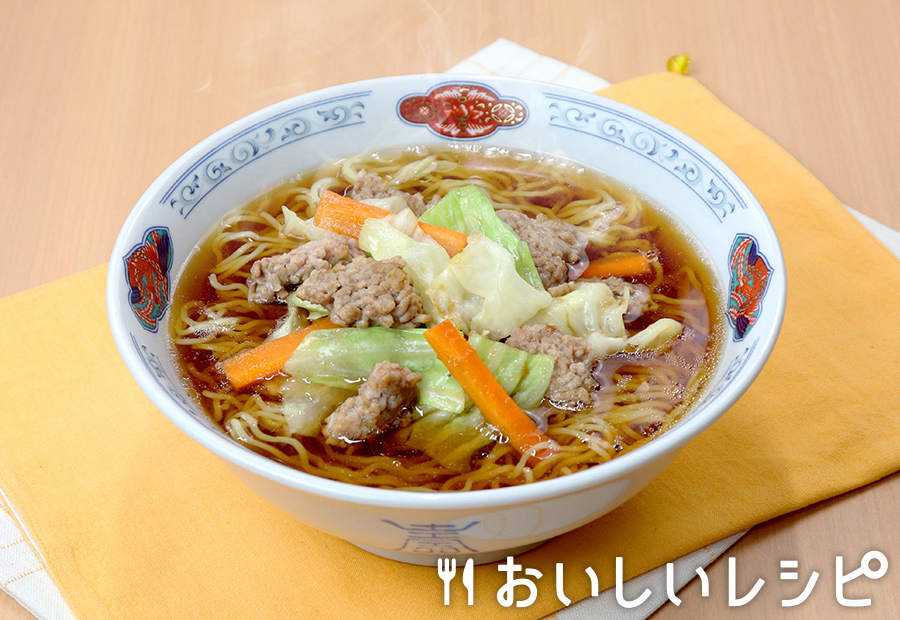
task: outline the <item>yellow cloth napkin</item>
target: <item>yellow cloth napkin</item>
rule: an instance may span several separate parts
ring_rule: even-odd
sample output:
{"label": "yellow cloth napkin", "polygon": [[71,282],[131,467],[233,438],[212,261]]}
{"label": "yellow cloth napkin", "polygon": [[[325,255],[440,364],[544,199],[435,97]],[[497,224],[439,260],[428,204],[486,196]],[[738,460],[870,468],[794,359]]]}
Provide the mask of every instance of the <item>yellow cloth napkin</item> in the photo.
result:
{"label": "yellow cloth napkin", "polygon": [[658,480],[615,512],[518,558],[520,564],[542,571],[536,603],[526,608],[502,608],[496,597],[506,578],[492,564],[475,569],[475,606],[468,607],[458,579],[453,582],[451,607],[443,606],[443,586],[435,570],[383,560],[287,518],[248,491],[217,460],[179,432],[143,396],[119,359],[106,324],[103,267],[0,301],[0,394],[0,484],[76,617],[87,619],[255,618],[538,618],[560,608],[555,579],[556,563],[564,564],[564,593],[574,601],[590,595],[586,567],[594,568],[604,589],[614,584],[615,557],[623,557],[627,579],[755,524],[865,484],[900,469],[900,421],[891,398],[900,380],[900,333],[887,309],[900,307],[900,263],[847,213],[837,200],[798,163],[692,79],[669,73],[640,78],[606,89],[603,94],[649,112],[688,133],[728,163],[760,199],[781,238],[789,276],[789,299],[783,331],[769,363],[746,395],[719,422],[692,443]]}

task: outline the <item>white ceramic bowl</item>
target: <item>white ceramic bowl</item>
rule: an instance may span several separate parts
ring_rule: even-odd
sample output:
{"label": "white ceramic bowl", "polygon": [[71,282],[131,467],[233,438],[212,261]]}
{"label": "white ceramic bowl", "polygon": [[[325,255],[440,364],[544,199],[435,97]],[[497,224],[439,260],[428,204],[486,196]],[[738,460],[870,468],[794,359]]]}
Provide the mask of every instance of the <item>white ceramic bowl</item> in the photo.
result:
{"label": "white ceramic bowl", "polygon": [[[107,284],[108,312],[114,338],[130,372],[146,395],[178,428],[224,460],[231,470],[262,497],[304,523],[386,557],[418,564],[436,564],[436,557],[473,557],[481,563],[523,551],[598,518],[633,496],[666,468],[689,441],[713,423],[743,394],[762,368],[776,340],[785,308],[786,278],[779,242],[762,208],[740,179],[708,150],[672,127],[620,103],[569,88],[520,80],[444,74],[386,78],[333,87],[287,100],[252,114],[219,131],[184,154],[149,187],[124,224],[113,251]],[[416,144],[437,145],[454,142],[519,148],[559,156],[614,177],[669,211],[699,241],[726,295],[720,310],[729,319],[719,363],[700,404],[671,430],[646,445],[609,462],[577,474],[514,488],[450,493],[429,493],[363,488],[304,474],[246,449],[223,434],[196,405],[179,380],[167,336],[168,305],[182,264],[221,216],[297,173],[343,156]],[[470,114],[466,124],[440,122],[434,111],[444,106]]]}

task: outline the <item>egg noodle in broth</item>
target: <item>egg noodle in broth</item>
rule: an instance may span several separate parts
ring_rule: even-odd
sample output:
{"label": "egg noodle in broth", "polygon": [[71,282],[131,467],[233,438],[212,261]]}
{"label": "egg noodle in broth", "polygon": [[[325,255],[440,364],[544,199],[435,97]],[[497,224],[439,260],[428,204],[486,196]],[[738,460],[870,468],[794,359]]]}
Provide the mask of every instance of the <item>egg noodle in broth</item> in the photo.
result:
{"label": "egg noodle in broth", "polygon": [[[710,271],[688,238],[668,216],[633,192],[592,171],[536,154],[474,147],[430,149],[415,147],[400,152],[360,155],[303,174],[222,218],[180,276],[170,326],[175,352],[186,382],[212,420],[236,442],[303,472],[353,484],[396,489],[454,491],[502,487],[559,477],[597,466],[644,444],[676,424],[700,396],[716,357],[719,295]],[[552,447],[543,459],[524,453],[485,417],[422,337],[423,331],[448,317]],[[338,328],[311,331],[283,365],[236,388],[226,369],[237,356],[312,324]],[[392,215],[367,219],[357,241],[318,226],[313,218],[328,191],[374,204]],[[418,221],[466,233],[463,250],[451,258]],[[350,290],[369,283],[371,295]],[[613,264],[613,275],[594,271]]]}

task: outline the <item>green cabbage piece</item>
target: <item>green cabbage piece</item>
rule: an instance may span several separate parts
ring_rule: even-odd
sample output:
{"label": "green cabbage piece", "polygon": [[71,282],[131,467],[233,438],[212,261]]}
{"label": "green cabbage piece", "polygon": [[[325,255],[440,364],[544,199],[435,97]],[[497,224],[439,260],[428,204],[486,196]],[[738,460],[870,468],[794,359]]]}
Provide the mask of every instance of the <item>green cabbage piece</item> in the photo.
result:
{"label": "green cabbage piece", "polygon": [[353,395],[355,391],[342,387],[315,383],[305,379],[292,377],[286,380],[281,386],[282,402],[282,413],[286,419],[288,434],[292,435],[315,436],[320,432],[322,423],[345,399]]}
{"label": "green cabbage piece", "polygon": [[343,328],[315,331],[306,336],[282,369],[291,376],[282,385],[282,411],[291,434],[312,436],[318,433],[325,418],[344,400],[355,393],[377,363],[387,360],[403,365],[413,371],[423,374],[423,380],[419,385],[419,397],[434,406],[448,406],[463,411],[465,404],[465,394],[461,387],[440,364],[433,350],[424,338],[422,329],[409,329],[405,330],[373,327],[365,329]]}
{"label": "green cabbage piece", "polygon": [[[551,380],[556,358],[552,356],[531,354],[503,343],[494,341],[476,334],[469,336],[468,341],[494,377],[502,387],[521,408],[530,409],[537,407],[543,399]],[[419,403],[423,409],[432,409],[443,410],[453,413],[460,413],[473,404],[460,385],[441,362],[438,362],[424,374],[420,387]],[[427,387],[423,393],[423,384]]]}
{"label": "green cabbage piece", "polygon": [[484,419],[480,411],[474,407],[462,415],[444,411],[430,411],[411,425],[395,434],[395,437],[410,447],[428,454],[445,467],[459,471],[467,469],[473,454],[498,438],[497,433]]}
{"label": "green cabbage piece", "polygon": [[[314,331],[306,337],[285,365],[284,370],[291,376],[282,386],[282,408],[291,434],[316,435],[326,417],[363,382],[377,362],[389,360],[422,374],[416,406],[424,416],[399,433],[413,438],[409,446],[427,453],[449,467],[452,462],[457,467],[477,450],[489,443],[496,433],[484,420],[463,389],[439,360],[420,329],[371,328],[343,328]],[[502,343],[473,334],[468,341],[503,387],[522,408],[535,408],[541,401],[550,383],[555,359],[547,355],[533,355]]]}
{"label": "green cabbage piece", "polygon": [[[475,452],[499,437],[497,431],[485,421],[480,411],[466,400],[466,412],[461,415],[446,410],[422,408],[423,416],[398,434],[398,438],[411,447],[427,454],[446,467],[458,470],[465,469]],[[468,341],[503,388],[520,407],[530,409],[538,406],[549,386],[556,360],[551,355],[533,355],[510,346],[478,335],[471,335]]]}
{"label": "green cabbage piece", "polygon": [[265,339],[266,342],[277,339],[299,329],[306,326],[308,322],[305,318],[300,316],[299,307],[295,306],[289,305],[285,316],[280,323]]}
{"label": "green cabbage piece", "polygon": [[466,334],[481,333],[497,341],[506,337],[515,329],[551,303],[552,297],[544,290],[535,288],[517,275],[512,255],[498,243],[478,233],[474,233],[469,236],[467,247],[450,259],[446,269],[434,278],[426,292],[441,318],[449,318],[459,330]]}
{"label": "green cabbage piece", "polygon": [[529,355],[526,362],[524,375],[512,395],[513,400],[523,409],[534,409],[541,403],[550,383],[555,365],[555,359],[552,355],[538,354],[536,355]]}
{"label": "green cabbage piece", "polygon": [[552,355],[531,354],[506,344],[494,341],[474,333],[469,337],[468,341],[494,377],[519,406],[528,409],[536,407],[541,401],[549,386],[556,360]]}
{"label": "green cabbage piece", "polygon": [[284,218],[283,232],[288,235],[312,241],[330,235],[337,234],[325,229],[317,227],[313,222],[313,217],[305,220],[285,206],[282,206],[282,211]]}
{"label": "green cabbage piece", "polygon": [[514,347],[493,341],[477,334],[473,334],[468,338],[469,343],[507,394],[512,394],[515,390],[524,374],[528,353]]}
{"label": "green cabbage piece", "polygon": [[549,305],[537,313],[527,322],[531,324],[547,324],[555,327],[565,334],[582,337],[590,343],[596,356],[602,357],[625,348],[627,335],[623,318],[627,310],[628,296],[616,297],[608,286],[601,282],[586,282],[578,285],[576,289],[564,295],[553,298]]}
{"label": "green cabbage piece", "polygon": [[607,285],[601,282],[585,282],[577,284],[577,288],[566,295],[555,297],[548,306],[537,313],[529,320],[527,324],[546,324],[556,327],[563,333],[584,338],[591,346],[594,354],[599,358],[621,351],[653,349],[663,347],[682,332],[682,325],[673,319],[660,319],[636,334],[629,336],[625,326],[624,318],[628,305],[628,294],[617,297]]}
{"label": "green cabbage piece", "polygon": [[650,325],[640,332],[628,338],[627,344],[637,350],[643,350],[656,349],[665,346],[674,338],[681,334],[684,325],[673,319],[669,318],[662,318]]}
{"label": "green cabbage piece", "polygon": [[[385,219],[370,218],[363,224],[359,238],[359,246],[377,260],[383,260],[399,255],[406,263],[405,271],[410,275],[414,285],[421,295],[425,312],[433,316],[435,311],[432,301],[427,294],[427,289],[438,274],[445,270],[450,261],[450,257],[444,248],[436,244],[417,241]],[[417,223],[413,222],[414,227],[418,229]]]}
{"label": "green cabbage piece", "polygon": [[302,377],[314,382],[341,387],[360,382],[366,378],[375,364],[386,360],[402,365],[415,372],[424,373],[437,362],[436,354],[424,337],[424,329],[395,329],[379,327],[363,328],[340,328],[314,331],[305,337],[283,367],[284,372],[294,377]]}
{"label": "green cabbage piece", "polygon": [[417,403],[422,409],[443,410],[453,414],[463,413],[469,402],[466,394],[461,385],[449,372],[442,362],[438,361],[422,374],[422,381],[418,384],[419,392]]}
{"label": "green cabbage piece", "polygon": [[510,252],[515,260],[515,267],[520,276],[533,287],[543,290],[543,286],[527,244],[514,232],[512,228],[497,216],[492,202],[482,189],[474,185],[470,185],[452,189],[439,201],[419,217],[420,221],[459,231],[468,234],[478,232],[493,240]]}
{"label": "green cabbage piece", "polygon": [[588,282],[577,285],[576,289],[564,295],[555,297],[548,306],[537,313],[528,321],[529,323],[553,325],[562,331],[573,335],[584,336],[592,332],[600,331],[611,337],[622,338],[627,336],[623,317],[627,311],[628,303],[627,295],[617,298],[609,287],[601,282]]}
{"label": "green cabbage piece", "polygon": [[308,314],[307,315],[309,320],[315,320],[329,315],[330,311],[326,307],[303,299],[297,296],[295,292],[291,292],[285,300],[289,307],[293,307],[306,309]]}

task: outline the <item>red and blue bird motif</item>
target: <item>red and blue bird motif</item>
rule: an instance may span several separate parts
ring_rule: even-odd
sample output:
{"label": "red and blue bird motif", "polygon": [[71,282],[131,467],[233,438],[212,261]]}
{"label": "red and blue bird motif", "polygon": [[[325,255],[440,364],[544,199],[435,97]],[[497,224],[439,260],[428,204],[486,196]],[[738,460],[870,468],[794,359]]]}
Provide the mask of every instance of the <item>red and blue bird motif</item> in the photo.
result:
{"label": "red and blue bird motif", "polygon": [[173,258],[173,251],[169,230],[163,227],[147,229],[142,243],[134,247],[124,259],[127,279],[129,286],[129,303],[136,317],[144,328],[154,332],[158,329],[160,320],[168,307],[170,296],[170,274]]}
{"label": "red and blue bird motif", "polygon": [[731,276],[730,283],[730,294],[727,311],[729,322],[733,329],[733,334],[736,341],[742,340],[759,318],[762,301],[766,292],[772,271],[764,256],[759,250],[756,240],[749,235],[738,235],[732,245],[730,261]]}

